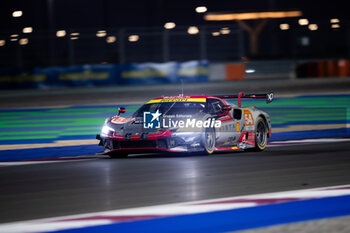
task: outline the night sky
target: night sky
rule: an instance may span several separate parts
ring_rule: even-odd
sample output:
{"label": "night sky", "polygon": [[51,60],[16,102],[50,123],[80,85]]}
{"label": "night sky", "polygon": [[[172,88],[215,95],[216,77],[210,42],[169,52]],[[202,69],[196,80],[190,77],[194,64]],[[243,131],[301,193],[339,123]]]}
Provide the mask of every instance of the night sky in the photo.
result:
{"label": "night sky", "polygon": [[[243,56],[256,59],[307,58],[342,58],[350,56],[350,45],[347,38],[350,30],[348,9],[346,1],[334,0],[309,1],[305,0],[216,0],[199,1],[179,0],[175,1],[163,0],[126,1],[104,0],[13,0],[1,2],[0,11],[0,67],[29,67],[59,65],[110,63],[129,62],[164,62],[163,36],[165,31],[163,27],[166,22],[176,22],[176,28],[169,31],[167,42],[170,53],[168,60],[180,61],[202,59],[199,52],[200,38],[199,34],[190,36],[187,32],[188,26],[199,26],[201,32],[205,32],[207,55],[206,59],[213,61],[226,61],[239,60]],[[207,13],[216,12],[240,12],[298,10],[303,12],[303,18],[307,18],[310,24],[318,25],[317,31],[312,30],[307,26],[298,25],[298,18],[270,19],[259,36],[259,52],[254,54],[251,50],[250,40],[247,31],[237,35],[239,27],[236,21],[215,21],[209,22],[204,20],[204,13],[198,14],[194,9],[199,6],[207,6]],[[106,36],[114,37],[115,42],[108,43],[105,37],[99,38],[96,33],[99,29],[107,32]],[[212,33],[225,27],[230,28],[231,32],[227,35],[213,36]],[[133,34],[141,35],[136,44],[127,40]],[[333,28],[330,19],[337,18],[340,22],[337,28]],[[16,18],[12,17],[12,13],[19,10],[23,11],[23,16]],[[56,37],[57,30],[64,30],[68,33],[63,37]],[[26,34],[21,30],[26,27],[33,27],[32,33]],[[280,26],[287,23],[291,28],[281,31]],[[254,25],[260,22],[256,20],[250,20],[247,24]],[[72,32],[80,35],[73,42]],[[21,44],[21,40],[27,40],[26,44]]]}
{"label": "night sky", "polygon": [[[341,20],[349,18],[348,9],[345,1],[334,0],[332,1],[320,1],[286,0],[282,1],[272,0],[261,0],[249,1],[245,0],[233,1],[222,0],[202,1],[182,1],[150,0],[140,1],[86,0],[13,0],[6,2],[2,1],[0,11],[0,28],[2,36],[7,33],[19,31],[26,26],[32,26],[35,31],[46,31],[48,28],[48,2],[53,1],[53,7],[54,17],[53,24],[55,29],[89,28],[132,27],[162,27],[166,21],[173,21],[178,25],[194,25],[209,24],[213,22],[203,21],[203,14],[199,14],[195,12],[195,7],[203,5],[207,7],[209,12],[216,12],[229,11],[234,12],[268,10],[290,10],[297,9],[302,10],[306,18],[317,20],[328,20],[334,17],[340,18]],[[23,16],[19,18],[13,18],[11,15],[14,10],[23,10]]]}

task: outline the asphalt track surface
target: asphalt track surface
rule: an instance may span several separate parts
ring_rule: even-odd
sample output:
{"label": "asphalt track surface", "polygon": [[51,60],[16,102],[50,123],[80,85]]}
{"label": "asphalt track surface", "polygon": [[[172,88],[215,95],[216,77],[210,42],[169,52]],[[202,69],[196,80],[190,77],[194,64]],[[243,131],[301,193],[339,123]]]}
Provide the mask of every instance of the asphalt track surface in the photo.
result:
{"label": "asphalt track surface", "polygon": [[206,199],[309,188],[346,184],[350,184],[350,142],[329,143],[275,147],[269,147],[263,152],[241,152],[216,154],[211,156],[198,155],[192,156],[166,155],[144,155],[123,159],[113,159],[105,158],[70,162],[17,166],[0,167],[0,201],[1,205],[0,218],[1,223],[16,221],[108,210]]}
{"label": "asphalt track surface", "polygon": [[[270,147],[263,152],[240,152],[216,154],[211,156],[198,155],[185,156],[161,154],[157,155],[144,155],[123,159],[111,159],[104,157],[97,159],[17,166],[0,166],[0,223],[92,212],[197,200],[310,188],[350,184],[350,142],[336,142],[332,143]],[[1,91],[0,96],[0,109],[40,108],[79,105],[97,105],[140,104],[153,97],[164,95],[176,95],[180,93],[180,86],[161,85],[157,86],[85,88],[39,91]],[[350,79],[311,79],[309,80],[280,80],[245,82],[190,84],[183,87],[185,94],[235,94],[240,91],[249,92],[258,92],[275,91],[276,97],[319,93],[323,94],[340,93],[350,93]]]}

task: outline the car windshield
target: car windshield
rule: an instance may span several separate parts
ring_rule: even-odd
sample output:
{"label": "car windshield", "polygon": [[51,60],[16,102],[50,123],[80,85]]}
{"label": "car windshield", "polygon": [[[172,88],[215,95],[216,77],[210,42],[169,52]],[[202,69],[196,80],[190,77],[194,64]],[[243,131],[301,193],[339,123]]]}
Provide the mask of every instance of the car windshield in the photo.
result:
{"label": "car windshield", "polygon": [[184,115],[193,115],[200,112],[206,112],[206,107],[205,103],[193,102],[167,102],[165,103],[156,103],[146,104],[144,105],[136,111],[133,115],[133,117],[143,117],[143,112],[156,112],[157,110],[164,115],[175,115],[179,114]]}

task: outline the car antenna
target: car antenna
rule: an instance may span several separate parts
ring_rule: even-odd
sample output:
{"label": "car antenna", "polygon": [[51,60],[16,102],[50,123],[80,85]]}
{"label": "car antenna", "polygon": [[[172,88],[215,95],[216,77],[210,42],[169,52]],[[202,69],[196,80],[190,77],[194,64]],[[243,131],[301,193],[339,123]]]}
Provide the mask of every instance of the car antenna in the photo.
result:
{"label": "car antenna", "polygon": [[183,96],[183,79],[181,79],[181,92],[180,96]]}

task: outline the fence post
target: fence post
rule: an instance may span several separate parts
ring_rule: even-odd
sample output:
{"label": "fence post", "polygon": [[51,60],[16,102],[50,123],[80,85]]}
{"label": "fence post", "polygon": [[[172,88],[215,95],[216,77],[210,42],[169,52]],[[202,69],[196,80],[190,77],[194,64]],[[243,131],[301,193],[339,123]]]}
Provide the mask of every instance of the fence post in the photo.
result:
{"label": "fence post", "polygon": [[239,48],[239,54],[240,58],[244,57],[245,53],[244,42],[244,32],[242,28],[239,28],[238,31],[238,38],[239,44],[238,42],[239,46],[238,44]]}
{"label": "fence post", "polygon": [[68,45],[69,49],[69,65],[74,65],[75,63],[75,58],[74,45],[74,41],[72,40],[68,37],[69,42],[68,40],[69,46]]}
{"label": "fence post", "polygon": [[19,43],[15,46],[17,46],[17,67],[21,67],[19,68],[23,67],[23,56],[22,49],[22,45],[20,45]]}
{"label": "fence post", "polygon": [[165,62],[169,61],[169,30],[165,29],[164,30],[162,36],[163,34],[163,62]]}
{"label": "fence post", "polygon": [[118,42],[119,46],[119,62],[122,64],[126,62],[125,55],[125,31],[124,29],[120,29],[119,32],[119,44]]}
{"label": "fence post", "polygon": [[49,26],[48,35],[47,33],[49,45],[49,52],[50,60],[49,58],[50,64],[51,66],[56,65],[55,43],[54,30],[54,0],[47,0],[48,21]]}
{"label": "fence post", "polygon": [[204,26],[200,28],[199,36],[200,52],[200,59],[202,60],[206,60],[207,58],[207,48],[206,43],[207,45],[206,40],[206,27]]}
{"label": "fence post", "polygon": [[350,59],[350,27],[348,24],[346,30],[346,34],[345,38],[347,42],[346,46],[347,50],[347,58]]}

